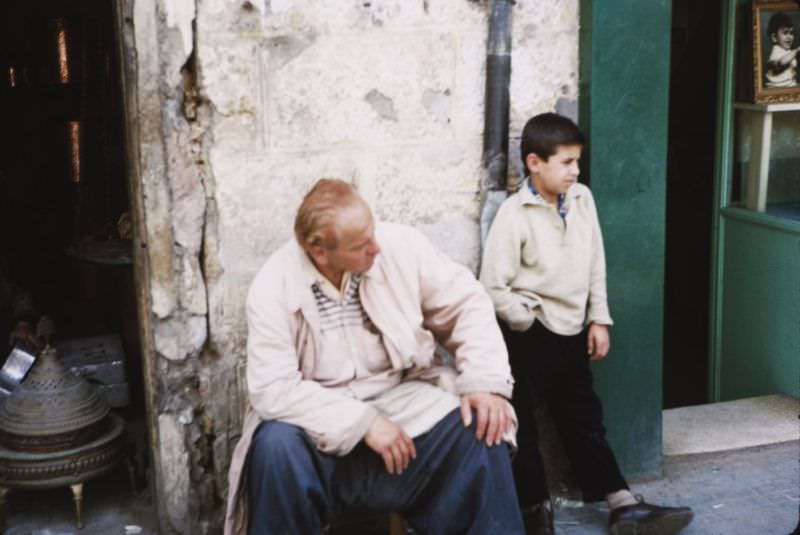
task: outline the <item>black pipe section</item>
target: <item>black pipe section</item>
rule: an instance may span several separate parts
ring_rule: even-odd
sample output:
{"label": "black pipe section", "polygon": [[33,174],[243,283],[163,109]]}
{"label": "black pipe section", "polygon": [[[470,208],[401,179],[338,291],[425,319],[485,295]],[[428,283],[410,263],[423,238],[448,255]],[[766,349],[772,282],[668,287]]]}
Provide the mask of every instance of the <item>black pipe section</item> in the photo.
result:
{"label": "black pipe section", "polygon": [[488,190],[505,190],[506,184],[508,158],[509,88],[511,65],[511,12],[512,0],[490,0],[489,36],[487,50],[486,75],[485,118],[483,155],[484,165],[488,173],[486,186]]}

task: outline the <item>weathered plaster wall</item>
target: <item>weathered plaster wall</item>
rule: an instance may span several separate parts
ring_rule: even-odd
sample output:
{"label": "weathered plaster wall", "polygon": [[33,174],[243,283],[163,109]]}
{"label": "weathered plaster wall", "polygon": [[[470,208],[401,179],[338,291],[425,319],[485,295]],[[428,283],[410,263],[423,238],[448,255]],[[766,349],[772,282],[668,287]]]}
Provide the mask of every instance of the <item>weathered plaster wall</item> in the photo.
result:
{"label": "weathered plaster wall", "polygon": [[[453,257],[474,269],[478,261],[478,202],[483,173],[481,163],[488,3],[468,0],[195,0],[121,0],[127,19],[129,70],[133,129],[140,194],[140,226],[149,292],[146,314],[151,350],[148,367],[158,501],[164,530],[186,533],[216,532],[220,525],[229,456],[239,431],[245,334],[243,301],[252,276],[271,251],[290,236],[293,215],[302,195],[319,176],[337,176],[354,182],[381,218],[415,224]],[[522,0],[514,5],[511,96],[511,176],[518,175],[517,136],[527,116],[555,109],[575,115],[577,92],[578,0]]]}

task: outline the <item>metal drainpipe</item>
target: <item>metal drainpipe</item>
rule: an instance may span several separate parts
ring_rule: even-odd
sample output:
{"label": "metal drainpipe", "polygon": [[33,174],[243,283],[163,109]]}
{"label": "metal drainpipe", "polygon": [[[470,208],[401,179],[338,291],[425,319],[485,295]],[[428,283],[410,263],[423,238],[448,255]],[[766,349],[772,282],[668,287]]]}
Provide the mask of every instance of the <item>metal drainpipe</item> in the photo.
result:
{"label": "metal drainpipe", "polygon": [[486,171],[486,177],[482,184],[481,212],[480,217],[481,251],[493,219],[500,205],[506,197],[506,186],[508,159],[509,89],[511,66],[511,8],[514,0],[490,0],[489,36],[487,46],[484,142],[483,160]]}

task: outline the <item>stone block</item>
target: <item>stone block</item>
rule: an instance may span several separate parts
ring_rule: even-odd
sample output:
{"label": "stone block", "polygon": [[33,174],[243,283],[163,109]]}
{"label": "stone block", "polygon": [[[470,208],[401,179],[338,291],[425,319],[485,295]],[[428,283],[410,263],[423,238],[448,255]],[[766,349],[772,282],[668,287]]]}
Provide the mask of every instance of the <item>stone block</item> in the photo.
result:
{"label": "stone block", "polygon": [[261,114],[257,115],[252,113],[237,113],[227,116],[217,115],[212,126],[212,136],[214,140],[214,147],[220,151],[235,155],[255,153],[265,149],[266,137],[264,118]]}
{"label": "stone block", "polygon": [[206,287],[198,257],[190,254],[182,254],[181,259],[180,284],[180,302],[184,310],[195,315],[202,315],[206,314],[207,310]]}
{"label": "stone block", "polygon": [[[228,275],[218,284],[213,285],[209,290],[209,316],[210,336],[213,346],[217,353],[227,359],[234,358],[238,355],[244,355],[246,351],[246,327],[245,306],[247,293],[251,282],[258,268],[249,272]],[[260,266],[268,257],[258,258],[253,255],[254,260]]]}
{"label": "stone block", "polygon": [[184,57],[188,57],[191,53],[193,48],[193,36],[192,23],[195,18],[195,3],[182,0],[163,0],[163,7],[166,17],[166,25],[169,30],[173,30],[177,32],[182,46],[180,51]]}
{"label": "stone block", "polygon": [[470,0],[464,1],[454,0],[422,0],[423,12],[425,16],[422,20],[423,23],[429,22],[435,25],[446,25],[458,28],[470,28],[472,32],[478,30],[485,31],[488,27],[488,17],[489,13],[488,2]]}
{"label": "stone block", "polygon": [[191,142],[184,130],[177,131],[173,130],[167,137],[166,141],[169,158],[170,213],[174,241],[189,251],[198,252],[202,244],[202,232],[205,213],[205,194],[200,174],[200,166],[196,163]]}
{"label": "stone block", "polygon": [[[153,173],[148,173],[143,177],[142,192],[144,200],[144,210],[147,215],[145,219],[145,226],[150,284],[152,310],[159,317],[166,317],[174,310],[177,300],[177,294],[173,284],[173,240],[172,227],[169,217],[170,209],[169,194],[166,182],[163,176],[157,176]],[[143,157],[148,153],[148,146],[141,146]]]}
{"label": "stone block", "polygon": [[414,224],[421,222],[431,222],[439,218],[442,214],[458,212],[477,217],[478,187],[481,166],[482,146],[480,139],[472,141],[430,144],[418,147],[400,147],[396,149],[388,149],[372,154],[372,179],[375,183],[376,197],[374,203],[375,211],[384,219]]}
{"label": "stone block", "polygon": [[456,60],[456,66],[452,91],[454,105],[453,128],[458,134],[460,139],[469,138],[482,138],[484,126],[484,117],[486,82],[486,59],[487,55],[486,42],[488,35],[488,30],[485,24],[469,32],[461,33],[457,35]]}
{"label": "stone block", "polygon": [[409,28],[430,27],[472,27],[486,24],[487,10],[481,3],[458,0],[426,0],[418,1],[396,0],[354,0],[347,4],[322,0],[310,0],[302,2],[295,2],[288,0],[273,0],[264,19],[264,27],[267,31],[284,30],[288,28],[314,27],[327,34],[347,32],[390,31],[401,31]]}
{"label": "stone block", "polygon": [[219,33],[253,34],[261,31],[265,12],[271,1],[259,0],[205,0],[201,2],[194,2],[198,4],[197,15],[197,27],[202,34]]}
{"label": "stone block", "polygon": [[153,325],[153,341],[156,351],[165,358],[171,361],[180,361],[197,354],[205,342],[207,333],[206,328],[207,321],[205,316],[180,315],[180,316],[159,321]]}
{"label": "stone block", "polygon": [[158,459],[163,490],[160,496],[163,500],[160,507],[161,513],[167,517],[173,529],[179,533],[188,533],[190,493],[189,456],[185,446],[184,427],[172,414],[163,413],[158,416],[158,439],[156,443],[159,449]]}
{"label": "stone block", "polygon": [[426,107],[424,100],[426,92],[449,93],[447,100],[450,107],[458,109],[460,95],[454,88],[456,38],[452,34],[442,33],[414,32],[406,34],[337,35],[320,37],[300,55],[282,65],[269,64],[268,99],[268,125],[271,147],[283,150],[300,148],[349,147],[365,144],[392,144],[438,140],[458,135],[451,123],[438,121]]}
{"label": "stone block", "polygon": [[265,78],[262,66],[260,47],[256,40],[240,37],[232,39],[216,39],[200,40],[198,48],[198,60],[202,90],[214,107],[216,113],[225,116],[241,113],[257,116],[261,115],[261,105],[263,98],[262,82]]}
{"label": "stone block", "polygon": [[578,85],[578,39],[577,32],[568,31],[552,32],[541,31],[512,49],[512,73],[510,89],[511,96],[510,119],[512,135],[518,135],[528,118],[538,113],[554,110],[559,98],[577,99]]}
{"label": "stone block", "polygon": [[479,227],[478,220],[465,214],[446,214],[432,223],[421,223],[414,226],[428,237],[434,245],[450,258],[465,266],[477,275],[480,253]]}
{"label": "stone block", "polygon": [[541,31],[557,31],[568,30],[574,32],[576,40],[579,21],[580,0],[553,0],[549,1],[529,2],[516,2],[513,12],[513,32],[515,37],[528,35]]}

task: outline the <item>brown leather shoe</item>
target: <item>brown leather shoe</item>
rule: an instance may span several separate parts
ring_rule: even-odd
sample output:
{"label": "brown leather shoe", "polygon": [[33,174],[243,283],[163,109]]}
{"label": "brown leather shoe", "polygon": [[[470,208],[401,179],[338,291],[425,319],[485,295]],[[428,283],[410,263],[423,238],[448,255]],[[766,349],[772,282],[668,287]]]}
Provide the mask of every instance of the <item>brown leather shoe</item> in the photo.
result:
{"label": "brown leather shoe", "polygon": [[647,503],[641,500],[636,504],[619,507],[611,511],[609,519],[609,532],[613,535],[671,535],[677,533],[689,524],[693,518],[693,513],[689,507],[663,507]]}
{"label": "brown leather shoe", "polygon": [[552,504],[548,499],[533,506],[527,508],[522,511],[526,535],[554,535]]}

